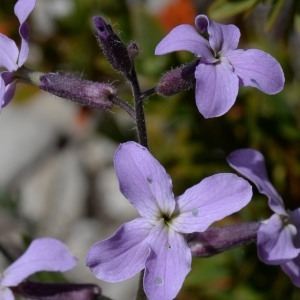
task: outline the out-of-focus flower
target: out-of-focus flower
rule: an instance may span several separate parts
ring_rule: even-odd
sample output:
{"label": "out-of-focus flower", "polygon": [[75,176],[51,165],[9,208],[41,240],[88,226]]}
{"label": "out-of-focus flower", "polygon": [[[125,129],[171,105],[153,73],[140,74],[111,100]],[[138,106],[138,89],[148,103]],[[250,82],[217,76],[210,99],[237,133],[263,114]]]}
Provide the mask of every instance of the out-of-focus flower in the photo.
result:
{"label": "out-of-focus flower", "polygon": [[73,257],[65,245],[61,242],[52,238],[40,238],[33,241],[28,248],[25,253],[6,269],[2,275],[0,275],[0,299],[7,300],[13,300],[14,298],[13,294],[10,288],[18,286],[25,279],[36,272],[43,271],[48,271],[63,272],[71,269],[77,264],[77,259]]}
{"label": "out-of-focus flower", "polygon": [[88,253],[87,264],[97,278],[111,282],[119,282],[127,279],[144,269],[144,289],[148,298],[152,300],[169,300],[175,298],[191,268],[191,251],[187,245],[186,234],[199,231],[205,231],[212,223],[225,217],[241,209],[251,200],[252,190],[250,186],[245,180],[230,173],[218,174],[208,177],[188,190],[182,195],[175,198],[172,191],[171,179],[159,162],[153,157],[147,149],[134,142],[128,142],[120,145],[116,152],[114,159],[115,167],[121,192],[138,211],[141,216],[127,223],[123,224],[111,238],[99,242],[92,246]]}
{"label": "out-of-focus flower", "polygon": [[229,155],[228,159],[229,165],[243,175],[257,186],[259,192],[267,196],[269,206],[274,213],[268,220],[262,222],[258,230],[257,236],[258,254],[260,259],[267,264],[280,265],[283,270],[291,279],[296,286],[300,287],[300,208],[296,209],[292,211],[286,210],[282,199],[273,186],[270,181],[267,174],[263,155],[258,151],[251,149],[241,149],[233,152]]}
{"label": "out-of-focus flower", "polygon": [[197,10],[195,4],[193,0],[167,0],[163,1],[161,0],[157,1],[149,0],[146,3],[146,9],[151,13],[157,17],[164,30],[168,31],[180,24],[192,24],[197,14]]}
{"label": "out-of-focus flower", "polygon": [[21,39],[21,45],[19,50],[14,41],[6,36],[0,33],[0,68],[4,68],[8,71],[2,71],[0,74],[0,106],[1,108],[5,106],[9,103],[13,96],[15,92],[16,84],[19,78],[18,71],[24,64],[27,59],[29,51],[29,47],[28,43],[29,37],[29,26],[25,22],[31,12],[35,6],[36,0],[18,0],[14,8],[15,15],[16,15],[20,23],[19,32]]}
{"label": "out-of-focus flower", "polygon": [[201,59],[195,71],[196,85],[196,104],[201,114],[206,118],[221,116],[227,112],[235,102],[238,92],[239,86],[252,86],[268,94],[275,94],[282,90],[284,85],[284,75],[280,64],[270,55],[260,50],[255,49],[243,50],[237,48],[240,37],[240,30],[234,25],[223,25],[210,20],[204,15],[198,15],[195,20],[196,27],[204,36],[208,36],[208,40],[199,34],[193,26],[185,24],[175,27],[156,47],[155,54],[160,55],[176,51],[185,50],[192,52]]}

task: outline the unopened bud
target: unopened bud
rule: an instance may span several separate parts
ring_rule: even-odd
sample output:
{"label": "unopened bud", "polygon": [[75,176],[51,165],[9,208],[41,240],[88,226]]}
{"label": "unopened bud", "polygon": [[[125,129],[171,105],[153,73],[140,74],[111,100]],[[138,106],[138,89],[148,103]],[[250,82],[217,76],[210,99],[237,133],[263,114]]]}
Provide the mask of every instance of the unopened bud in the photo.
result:
{"label": "unopened bud", "polygon": [[257,232],[262,222],[246,222],[244,223],[236,224],[220,227],[210,228],[203,232],[195,232],[187,235],[187,243],[191,251],[193,257],[208,257],[232,249],[232,248],[248,244],[256,241],[257,237]]}
{"label": "unopened bud", "polygon": [[109,99],[117,94],[116,88],[111,85],[106,83],[100,83],[82,79],[69,75],[54,73],[46,73],[39,78],[41,83],[39,87],[41,89],[57,96],[67,99],[85,106],[93,108],[108,109],[112,108],[113,104]]}
{"label": "unopened bud", "polygon": [[132,42],[128,45],[127,49],[130,57],[132,59],[136,58],[139,54],[139,50],[138,46],[136,42]]}
{"label": "unopened bud", "polygon": [[174,95],[182,91],[192,89],[195,85],[195,79],[194,75],[196,67],[199,62],[198,60],[188,64],[178,67],[164,74],[159,81],[156,88],[157,93],[163,96],[169,96]]}
{"label": "unopened bud", "polygon": [[132,67],[131,59],[126,46],[125,45],[118,36],[113,30],[111,25],[107,24],[101,17],[96,16],[92,18],[97,30],[97,36],[101,47],[106,57],[114,69],[125,74],[127,74],[131,71]]}
{"label": "unopened bud", "polygon": [[18,293],[22,295],[26,299],[54,300],[63,299],[83,299],[87,300],[98,299],[105,299],[101,297],[101,288],[96,285],[92,284],[84,284],[62,283],[45,283],[26,280],[17,286],[12,288]]}

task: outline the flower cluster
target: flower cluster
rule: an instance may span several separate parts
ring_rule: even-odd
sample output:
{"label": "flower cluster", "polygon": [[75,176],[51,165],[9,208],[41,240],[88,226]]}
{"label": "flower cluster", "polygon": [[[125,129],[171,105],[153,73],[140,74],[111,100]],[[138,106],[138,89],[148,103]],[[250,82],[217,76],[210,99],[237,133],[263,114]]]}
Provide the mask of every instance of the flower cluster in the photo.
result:
{"label": "flower cluster", "polygon": [[[243,50],[237,49],[241,31],[234,25],[223,25],[208,19],[207,15],[198,15],[195,20],[196,29],[190,25],[181,25],[174,28],[156,47],[155,54],[160,55],[185,49],[196,55],[196,60],[165,73],[155,87],[142,92],[135,69],[134,61],[140,50],[134,41],[127,46],[102,17],[93,17],[100,46],[113,69],[121,74],[131,86],[134,105],[129,104],[118,95],[118,89],[112,84],[87,80],[56,72],[43,74],[28,70],[23,66],[29,54],[29,27],[26,21],[37,0],[18,0],[14,8],[15,14],[19,21],[20,48],[7,36],[0,34],[0,67],[6,69],[0,73],[0,108],[6,106],[12,98],[18,81],[23,80],[36,84],[40,89],[91,108],[110,110],[115,103],[128,113],[135,121],[139,143],[131,141],[122,143],[115,152],[114,165],[121,192],[140,214],[138,218],[125,223],[108,239],[95,243],[87,253],[86,264],[97,278],[110,282],[121,282],[142,271],[145,296],[152,300],[169,300],[175,298],[191,268],[192,256],[204,257],[220,253],[234,246],[239,246],[253,241],[257,242],[259,259],[268,264],[277,264],[289,275],[295,285],[300,287],[300,209],[286,210],[283,202],[268,178],[262,154],[252,149],[243,149],[233,152],[228,158],[229,165],[254,183],[260,192],[268,197],[270,208],[274,213],[267,221],[238,224],[225,227],[209,228],[213,223],[239,211],[248,204],[252,196],[252,187],[245,179],[231,173],[219,173],[208,177],[187,190],[180,196],[173,196],[172,181],[164,168],[152,155],[147,147],[147,135],[143,104],[143,100],[154,94],[169,96],[195,87],[198,111],[206,118],[218,117],[227,113],[237,98],[239,86],[252,86],[267,94],[275,94],[283,89],[285,79],[281,66],[271,55],[256,49]],[[53,291],[57,291],[58,296],[49,296],[46,284],[38,286],[26,279],[32,274],[41,271],[56,271],[63,272],[73,268],[77,261],[70,253],[64,244],[52,238],[41,238],[33,241],[25,253],[3,272],[0,278],[0,299],[13,300],[13,294],[19,292],[23,295],[37,299],[90,299],[102,292],[92,285],[73,286],[52,286]],[[30,79],[33,73],[39,79]]]}

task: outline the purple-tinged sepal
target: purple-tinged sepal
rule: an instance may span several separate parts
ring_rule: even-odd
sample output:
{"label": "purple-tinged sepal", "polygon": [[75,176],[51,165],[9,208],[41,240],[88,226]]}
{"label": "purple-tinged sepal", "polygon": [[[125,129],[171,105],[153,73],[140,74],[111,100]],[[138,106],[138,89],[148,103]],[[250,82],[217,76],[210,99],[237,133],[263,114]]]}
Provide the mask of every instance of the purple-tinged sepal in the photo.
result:
{"label": "purple-tinged sepal", "polygon": [[114,86],[107,83],[103,83],[95,82],[83,79],[70,75],[55,73],[45,73],[40,78],[40,83],[39,88],[50,93],[62,98],[64,98],[80,104],[84,106],[92,108],[96,108],[106,110],[112,108],[113,104],[110,99],[115,96],[116,96],[117,92]]}
{"label": "purple-tinged sepal", "polygon": [[246,245],[250,243],[256,242],[257,238],[257,232],[261,222],[246,222],[239,224],[235,224],[222,227],[216,227],[210,228],[203,232],[195,232],[188,235],[187,240],[188,245],[191,251],[193,257],[207,257],[215,255],[226,251],[239,246]]}
{"label": "purple-tinged sepal", "polygon": [[156,87],[156,92],[160,95],[165,96],[169,96],[174,95],[182,91],[188,90],[196,86],[196,81],[194,73],[197,66],[199,62],[199,60],[192,62],[181,66],[169,71],[162,75]]}
{"label": "purple-tinged sepal", "polygon": [[103,18],[96,16],[93,17],[93,22],[96,28],[97,32],[97,37],[104,54],[110,63],[113,68],[118,71],[125,74],[129,74],[132,69],[132,63],[128,49],[119,37],[113,30],[111,26],[105,22]]}
{"label": "purple-tinged sepal", "polygon": [[[60,300],[65,299],[80,300],[84,299],[85,300],[102,299],[100,287],[94,284],[84,284],[62,283],[43,283],[31,281],[25,281],[16,287],[12,288],[13,292],[22,296],[28,299],[51,300]],[[107,300],[109,299],[103,296],[103,299]]]}

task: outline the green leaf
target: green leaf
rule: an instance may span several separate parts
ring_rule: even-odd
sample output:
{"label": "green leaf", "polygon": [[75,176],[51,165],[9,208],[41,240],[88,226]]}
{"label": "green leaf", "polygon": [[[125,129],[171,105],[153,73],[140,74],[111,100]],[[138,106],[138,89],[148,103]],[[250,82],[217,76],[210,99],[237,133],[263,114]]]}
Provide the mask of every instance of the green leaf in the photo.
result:
{"label": "green leaf", "polygon": [[270,16],[269,14],[268,19],[265,26],[265,29],[268,31],[272,28],[276,21],[279,16],[280,13],[284,4],[284,1],[286,0],[278,0],[280,1],[275,1],[275,3],[272,8],[271,11]]}
{"label": "green leaf", "polygon": [[229,18],[241,13],[247,13],[256,6],[259,2],[259,0],[217,0],[209,7],[208,14],[212,19],[217,20],[221,20],[227,18]]}
{"label": "green leaf", "polygon": [[295,18],[294,27],[295,25],[295,30],[296,32],[300,32],[300,15],[296,15]]}

